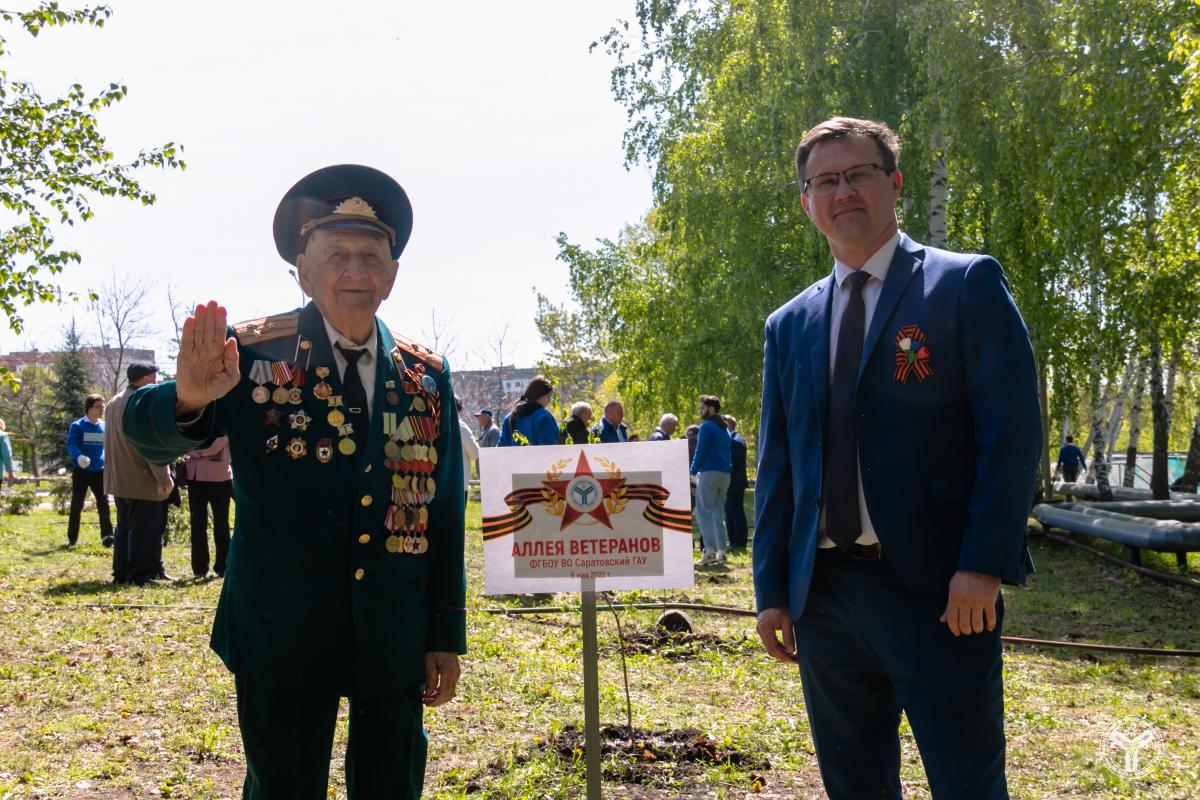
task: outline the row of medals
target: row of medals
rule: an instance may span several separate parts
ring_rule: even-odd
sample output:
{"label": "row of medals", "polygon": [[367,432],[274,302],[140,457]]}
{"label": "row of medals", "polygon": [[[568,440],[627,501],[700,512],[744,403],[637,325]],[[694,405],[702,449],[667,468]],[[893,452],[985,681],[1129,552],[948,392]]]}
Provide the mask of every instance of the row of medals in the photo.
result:
{"label": "row of medals", "polygon": [[[384,546],[389,553],[422,554],[428,550],[428,541],[424,534],[428,525],[427,503],[433,499],[437,484],[431,474],[438,461],[435,445],[440,418],[437,386],[432,376],[424,374],[422,364],[405,370],[404,390],[412,396],[411,409],[421,414],[429,410],[431,416],[406,416],[396,425],[394,412],[384,412],[386,465],[392,472],[391,505],[385,518],[385,526],[390,532]],[[352,423],[347,423],[342,411],[343,401],[324,380],[331,373],[328,367],[319,366],[313,369],[319,381],[313,388],[313,396],[327,403],[330,409],[325,420],[339,433],[338,451],[349,457],[356,452]],[[297,365],[284,372],[289,381],[270,390],[261,383],[252,390],[251,397],[259,405],[269,400],[278,406],[299,405],[303,402],[304,368]],[[292,430],[306,431],[313,418],[302,409],[286,415]],[[307,456],[307,442],[296,436],[284,448],[294,460]],[[327,438],[317,441],[315,456],[322,464],[332,460],[332,441]],[[386,381],[386,401],[393,407],[401,402],[393,381]],[[266,410],[267,425],[278,425],[285,413],[275,408]],[[266,448],[267,454],[277,449],[279,436],[268,437]],[[403,367],[401,359],[396,355],[397,365]]]}

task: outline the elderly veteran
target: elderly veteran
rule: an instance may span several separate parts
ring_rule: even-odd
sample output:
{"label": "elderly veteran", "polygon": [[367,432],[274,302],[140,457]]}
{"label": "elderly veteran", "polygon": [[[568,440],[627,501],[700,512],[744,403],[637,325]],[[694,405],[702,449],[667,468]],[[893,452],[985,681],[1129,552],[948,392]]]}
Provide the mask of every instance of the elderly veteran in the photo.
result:
{"label": "elderly veteran", "polygon": [[349,739],[345,761],[347,791],[354,800],[418,798],[422,789],[426,752],[421,709],[450,701],[460,672],[458,654],[465,652],[464,492],[461,448],[449,370],[442,356],[391,332],[374,314],[392,289],[413,219],[404,189],[382,172],[360,166],[334,166],[306,176],[285,195],[275,215],[274,232],[278,252],[297,269],[300,284],[313,301],[300,310],[226,327],[226,310],[214,302],[199,306],[184,324],[176,379],[133,395],[125,415],[126,433],[151,460],[162,464],[222,434],[228,435],[235,479],[236,524],[211,643],[235,677],[238,716],[248,765],[243,797],[257,800],[325,798],[339,697],[349,697]]}

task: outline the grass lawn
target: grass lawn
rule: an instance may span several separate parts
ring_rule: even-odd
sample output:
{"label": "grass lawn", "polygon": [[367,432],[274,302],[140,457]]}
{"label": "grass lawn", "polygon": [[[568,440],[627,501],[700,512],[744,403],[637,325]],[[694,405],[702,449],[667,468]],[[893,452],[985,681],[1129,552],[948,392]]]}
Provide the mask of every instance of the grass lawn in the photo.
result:
{"label": "grass lawn", "polygon": [[[27,517],[0,517],[0,798],[239,798],[243,767],[232,679],[206,644],[220,581],[186,581],[163,587],[114,587],[109,583],[110,551],[101,547],[93,513],[76,549],[65,549],[66,517],[40,510]],[[763,656],[750,619],[694,613],[701,637],[659,644],[652,633],[656,612],[622,612],[637,748],[605,757],[605,798],[816,798],[822,794],[796,671]],[[1005,653],[1010,786],[1016,798],[1200,798],[1200,660],[1106,655],[1010,647]],[[483,596],[478,504],[469,506],[469,645],[458,700],[426,715],[430,742],[426,797],[505,800],[583,797],[583,768],[576,730],[582,719],[581,650],[577,615],[498,616],[478,610],[501,603]],[[1200,650],[1200,591],[1164,586],[1045,539],[1033,540],[1039,571],[1026,589],[1006,588],[1007,633],[1022,636]],[[748,556],[738,556],[725,568],[699,571],[694,590],[619,594],[620,601],[690,601],[750,608],[753,602]],[[1110,727],[1130,717],[1154,732],[1158,758],[1131,781],[1112,773],[1100,759]],[[619,643],[612,613],[600,615],[602,720],[623,727],[626,716]],[[929,798],[915,741],[903,730],[903,775],[909,798]],[[164,555],[169,573],[190,575],[186,536],[177,536]],[[343,703],[329,797],[344,798],[340,758],[346,735]],[[1146,553],[1146,565],[1174,571],[1174,559]],[[1191,572],[1200,574],[1200,557],[1193,555]],[[576,603],[569,594],[553,602]]]}

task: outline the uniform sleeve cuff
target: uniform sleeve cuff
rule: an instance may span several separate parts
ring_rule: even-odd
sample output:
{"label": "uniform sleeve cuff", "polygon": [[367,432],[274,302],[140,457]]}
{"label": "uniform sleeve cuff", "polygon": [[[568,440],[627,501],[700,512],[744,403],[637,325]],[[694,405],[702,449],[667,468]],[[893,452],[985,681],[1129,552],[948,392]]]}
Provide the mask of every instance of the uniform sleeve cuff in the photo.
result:
{"label": "uniform sleeve cuff", "polygon": [[466,609],[439,609],[429,614],[426,639],[426,652],[455,652],[461,655],[467,653],[466,638]]}

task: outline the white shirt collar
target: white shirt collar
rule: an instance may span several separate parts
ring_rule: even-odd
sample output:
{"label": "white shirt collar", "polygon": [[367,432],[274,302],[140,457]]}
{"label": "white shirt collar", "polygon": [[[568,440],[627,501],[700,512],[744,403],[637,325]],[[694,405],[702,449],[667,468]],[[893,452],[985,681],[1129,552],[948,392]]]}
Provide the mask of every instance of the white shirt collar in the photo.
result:
{"label": "white shirt collar", "polygon": [[378,334],[376,324],[372,324],[371,333],[367,341],[363,344],[356,344],[350,338],[343,335],[334,328],[328,320],[322,317],[325,329],[332,348],[339,344],[345,349],[352,350],[366,348],[367,352],[361,358],[369,362],[374,358],[377,347]]}
{"label": "white shirt collar", "polygon": [[[889,240],[870,256],[860,269],[878,279],[881,283],[885,280],[900,239],[900,233],[898,229]],[[845,280],[850,274],[856,271],[835,258],[834,269],[834,278],[838,289],[842,288]]]}

